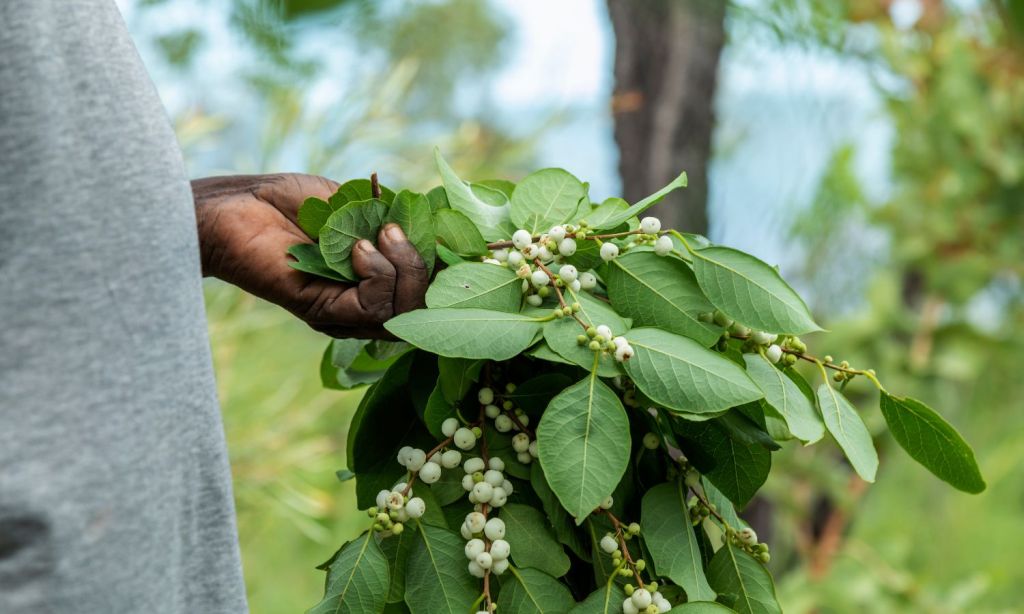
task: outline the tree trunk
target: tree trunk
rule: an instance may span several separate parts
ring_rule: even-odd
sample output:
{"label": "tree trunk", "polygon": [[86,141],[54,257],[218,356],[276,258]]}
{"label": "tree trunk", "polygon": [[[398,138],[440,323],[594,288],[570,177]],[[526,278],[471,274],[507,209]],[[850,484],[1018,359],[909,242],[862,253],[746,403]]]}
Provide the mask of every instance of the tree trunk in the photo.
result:
{"label": "tree trunk", "polygon": [[619,167],[625,199],[634,202],[665,185],[683,169],[688,172],[689,188],[670,195],[655,210],[665,225],[699,233],[707,233],[708,164],[714,119],[713,100],[717,77],[717,68],[724,41],[725,2],[721,0],[608,0],[609,11],[616,38],[615,89],[612,102],[616,139],[620,153]]}

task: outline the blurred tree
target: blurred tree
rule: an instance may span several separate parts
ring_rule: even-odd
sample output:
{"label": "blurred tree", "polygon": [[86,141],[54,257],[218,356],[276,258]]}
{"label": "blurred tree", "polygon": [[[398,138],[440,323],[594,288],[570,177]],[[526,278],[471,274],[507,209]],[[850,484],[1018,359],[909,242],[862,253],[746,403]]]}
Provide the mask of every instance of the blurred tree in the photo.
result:
{"label": "blurred tree", "polygon": [[638,200],[667,183],[683,169],[689,176],[689,188],[668,197],[655,210],[666,224],[699,233],[707,233],[708,165],[714,121],[713,103],[719,59],[725,38],[724,25],[727,3],[719,0],[607,0],[616,40],[614,69],[615,81],[612,108],[615,119],[615,138],[619,148],[619,168],[623,186],[623,197],[632,202]]}

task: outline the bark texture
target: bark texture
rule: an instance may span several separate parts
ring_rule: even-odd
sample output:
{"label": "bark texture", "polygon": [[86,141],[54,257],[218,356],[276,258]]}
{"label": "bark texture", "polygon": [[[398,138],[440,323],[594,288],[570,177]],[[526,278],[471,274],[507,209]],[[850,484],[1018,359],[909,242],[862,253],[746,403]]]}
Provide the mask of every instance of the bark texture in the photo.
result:
{"label": "bark texture", "polygon": [[634,202],[666,184],[683,169],[688,173],[689,187],[668,197],[654,210],[666,225],[698,233],[707,233],[708,166],[714,120],[713,101],[719,60],[724,41],[725,2],[721,0],[608,0],[609,12],[616,38],[616,50],[614,67],[615,87],[612,103],[616,139],[620,153],[619,167],[625,199]]}

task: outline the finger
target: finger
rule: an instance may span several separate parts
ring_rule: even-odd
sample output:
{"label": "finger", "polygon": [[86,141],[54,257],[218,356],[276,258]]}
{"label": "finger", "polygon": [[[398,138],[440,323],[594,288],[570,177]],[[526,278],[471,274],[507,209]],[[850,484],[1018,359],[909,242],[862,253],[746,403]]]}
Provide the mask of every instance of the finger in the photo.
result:
{"label": "finger", "polygon": [[386,224],[380,233],[378,245],[381,253],[394,265],[397,277],[395,290],[394,311],[396,315],[424,307],[425,293],[429,283],[426,267],[419,253],[397,224]]}
{"label": "finger", "polygon": [[327,200],[337,191],[339,184],[329,179],[320,176],[297,173],[281,173],[259,176],[259,185],[253,190],[256,197],[274,206],[292,222],[297,224],[297,213],[303,202],[308,198],[313,197]]}
{"label": "finger", "polygon": [[352,263],[355,273],[362,279],[358,286],[358,301],[366,312],[380,315],[379,324],[394,315],[394,303],[397,286],[397,274],[395,266],[366,239],[357,242],[352,251]]}

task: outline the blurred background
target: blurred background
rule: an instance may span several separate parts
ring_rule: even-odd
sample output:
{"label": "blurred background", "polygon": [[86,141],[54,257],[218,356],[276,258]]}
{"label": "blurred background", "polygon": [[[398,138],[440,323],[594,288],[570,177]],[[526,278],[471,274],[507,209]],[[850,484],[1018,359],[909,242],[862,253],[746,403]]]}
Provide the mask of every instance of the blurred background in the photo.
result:
{"label": "blurred background", "polygon": [[[662,220],[777,263],[833,333],[808,340],[814,351],[876,368],[889,388],[923,399],[951,419],[975,447],[989,487],[981,496],[960,495],[898,452],[882,428],[873,393],[862,382],[852,386],[884,457],[877,485],[865,489],[827,446],[786,446],[750,516],[773,549],[772,565],[786,612],[1024,612],[1024,471],[1024,377],[1024,290],[1024,2],[1008,0],[424,0],[117,0],[177,129],[192,177],[231,172],[305,171],[343,180],[379,172],[385,185],[423,189],[438,184],[429,152],[438,145],[464,178],[516,177],[543,166],[562,166],[590,183],[592,198],[622,194],[631,201],[663,185],[681,169],[689,171],[690,188],[659,207]],[[350,482],[339,483],[347,424],[361,393],[322,391],[317,368],[326,341],[278,309],[216,282],[206,288],[210,330],[234,475],[242,550],[251,608],[256,614],[301,611],[319,600],[324,576],[313,568],[361,529]]]}

